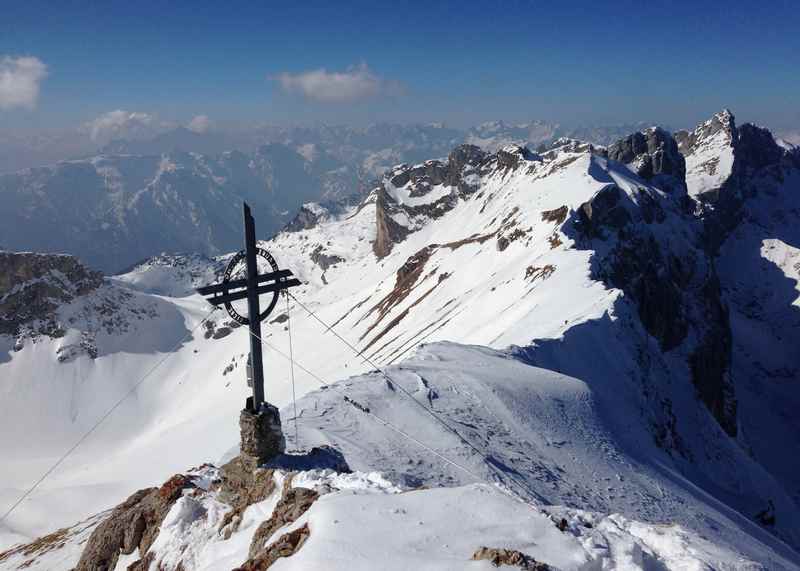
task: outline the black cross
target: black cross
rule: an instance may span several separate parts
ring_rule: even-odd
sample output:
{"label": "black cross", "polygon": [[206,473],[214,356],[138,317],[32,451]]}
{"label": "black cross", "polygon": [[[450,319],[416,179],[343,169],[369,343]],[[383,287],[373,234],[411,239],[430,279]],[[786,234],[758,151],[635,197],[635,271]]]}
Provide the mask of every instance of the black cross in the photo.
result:
{"label": "black cross", "polygon": [[[240,323],[250,326],[250,352],[253,376],[253,398],[248,400],[247,408],[257,413],[264,402],[264,394],[263,363],[261,345],[261,321],[267,317],[274,308],[278,298],[279,292],[295,286],[302,285],[300,281],[292,277],[292,271],[279,269],[273,257],[267,251],[256,247],[254,220],[249,207],[245,202],[244,206],[245,250],[237,253],[229,263],[221,283],[198,288],[197,292],[204,296],[214,306],[224,305],[231,317]],[[248,302],[248,317],[241,316],[232,306],[231,302],[246,298]],[[242,279],[230,279],[235,268],[243,259],[246,261],[247,277]],[[259,256],[265,258],[270,264],[274,271],[258,275],[257,260]],[[273,292],[273,297],[267,309],[261,313],[259,302],[259,295]]]}

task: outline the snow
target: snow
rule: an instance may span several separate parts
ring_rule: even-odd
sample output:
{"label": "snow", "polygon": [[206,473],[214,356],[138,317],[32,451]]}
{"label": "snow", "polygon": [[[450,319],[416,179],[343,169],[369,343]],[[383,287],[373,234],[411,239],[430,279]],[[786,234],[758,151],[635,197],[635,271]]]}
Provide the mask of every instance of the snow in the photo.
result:
{"label": "snow", "polygon": [[410,195],[410,190],[411,182],[400,188],[394,187],[388,180],[385,184],[386,191],[393,200],[398,204],[412,207],[431,204],[451,194],[452,188],[443,184],[434,186],[424,195],[415,197]]}
{"label": "snow", "polygon": [[[778,508],[776,535],[797,546],[798,510],[785,490],[791,470],[767,469],[726,436],[697,400],[681,355],[660,355],[623,293],[592,279],[592,251],[578,249],[565,230],[542,216],[565,205],[571,213],[611,184],[619,185],[633,209],[641,191],[663,197],[624,167],[581,151],[569,142],[513,171],[469,175],[480,189],[433,223],[416,220],[413,232],[380,261],[371,252],[375,233],[375,195],[343,213],[330,214],[309,230],[281,234],[261,244],[305,283],[292,293],[361,350],[415,397],[421,408],[390,386],[292,301],[289,310],[296,359],[307,369],[338,388],[321,390],[315,378],[296,370],[300,437],[299,447],[334,443],[357,473],[346,476],[318,471],[300,474],[296,482],[333,489],[307,512],[313,535],[297,556],[278,562],[274,568],[311,568],[325,556],[338,566],[337,553],[363,553],[363,562],[440,569],[487,568],[488,563],[467,561],[478,546],[514,546],[566,569],[759,569],[797,569],[798,554],[751,518],[772,499]],[[188,467],[229,457],[238,442],[237,414],[248,394],[243,371],[249,340],[243,327],[221,339],[205,338],[202,329],[183,339],[208,313],[207,303],[191,291],[200,281],[212,281],[224,259],[178,267],[152,262],[112,279],[108,286],[131,293],[130,309],[155,308],[156,315],[138,320],[126,331],[98,332],[98,359],[84,356],[59,364],[56,351],[80,336],[86,300],[63,310],[78,318],[63,340],[42,338],[0,358],[0,455],[3,459],[0,506],[9,505],[177,344],[169,358],[0,526],[0,549],[111,507],[138,488],[158,484]],[[278,501],[273,497],[247,509],[241,530],[225,543],[212,533],[226,509],[213,495],[180,499],[157,541],[165,562],[174,563],[180,545],[196,569],[231,568],[241,563],[253,533]],[[286,324],[269,322],[287,310],[283,299],[263,327],[268,399],[283,408],[284,425],[292,424],[290,378]],[[412,255],[435,244],[414,289],[381,317],[376,307],[395,290],[397,271]],[[480,483],[342,401],[340,391],[480,476]],[[679,419],[684,451],[656,447],[651,433],[665,422],[649,405],[668,400]],[[542,511],[558,504],[571,522],[583,508],[597,524],[571,537],[560,533]],[[765,256],[790,274],[798,242],[758,242]],[[419,198],[392,187],[393,198],[407,206],[435,200],[452,191],[441,185]],[[422,408],[433,409],[495,462],[485,462]],[[670,219],[653,230],[677,244],[688,240],[689,230]],[[500,253],[497,240],[505,219],[525,233]],[[726,143],[720,139],[699,151],[693,166],[719,155],[724,170]],[[344,260],[324,270],[309,258],[318,249]],[[714,183],[687,162],[694,194]],[[396,524],[406,535],[392,534],[377,520],[397,509]],[[485,482],[499,482],[536,505],[520,503]],[[526,270],[551,266],[553,273],[532,279]],[[228,320],[222,311],[210,317],[218,329]],[[406,491],[422,484],[435,489]],[[0,348],[13,345],[0,335]]]}
{"label": "snow", "polygon": [[[480,547],[515,549],[563,571],[595,569],[646,570],[763,569],[760,565],[712,544],[676,525],[646,525],[615,514],[608,516],[573,510],[558,510],[552,514],[514,498],[495,487],[484,484],[389,493],[383,485],[370,485],[375,478],[354,472],[349,483],[360,481],[361,485],[325,488],[321,497],[298,520],[276,531],[266,544],[294,529],[308,524],[311,536],[292,557],[280,559],[271,567],[278,570],[323,569],[349,571],[380,568],[389,571],[415,568],[436,570],[491,569],[486,562],[469,560]],[[254,530],[249,513],[239,530],[226,540],[219,535],[220,518],[212,495],[197,501],[185,495],[171,509],[151,550],[160,569],[174,570],[180,561],[184,569],[208,570],[232,567],[242,563]],[[292,485],[320,483],[302,471]],[[563,517],[566,524],[563,533],[556,525]],[[261,511],[262,521],[268,518],[271,508]],[[274,505],[273,497],[262,503]]]}
{"label": "snow", "polygon": [[[322,494],[306,513],[274,533],[266,542],[267,546],[283,534],[307,524],[311,536],[292,557],[278,559],[272,568],[282,570],[323,568],[331,571],[428,569],[433,570],[492,569],[488,562],[470,560],[480,547],[514,549],[562,571],[600,569],[627,571],[662,569],[666,571],[719,569],[754,570],[767,568],[739,556],[736,552],[718,547],[677,525],[650,525],[630,520],[618,514],[607,515],[563,508],[542,508],[520,501],[496,486],[481,484],[400,492],[377,473],[336,474],[320,470],[296,473],[291,485],[316,489]],[[254,534],[260,523],[267,520],[276,506],[286,473],[275,471],[276,492],[263,501],[246,508],[239,527],[231,533],[222,533],[223,516],[231,509],[212,491],[186,493],[169,510],[150,549],[153,566],[166,571],[208,571],[237,567],[245,561]],[[98,522],[94,520],[64,546],[41,554],[32,563],[31,569],[70,570],[80,554],[79,546]],[[120,558],[115,569],[124,569],[139,558],[138,551]],[[0,563],[0,568],[13,568],[28,560],[17,556]]]}
{"label": "snow", "polygon": [[[733,145],[730,132],[725,129],[721,129],[709,137],[700,137],[696,145],[689,154],[685,154],[687,189],[691,197],[696,197],[708,191],[719,188],[732,172],[734,157]],[[700,133],[710,122],[699,126],[695,133]],[[721,120],[727,119],[722,115]]]}

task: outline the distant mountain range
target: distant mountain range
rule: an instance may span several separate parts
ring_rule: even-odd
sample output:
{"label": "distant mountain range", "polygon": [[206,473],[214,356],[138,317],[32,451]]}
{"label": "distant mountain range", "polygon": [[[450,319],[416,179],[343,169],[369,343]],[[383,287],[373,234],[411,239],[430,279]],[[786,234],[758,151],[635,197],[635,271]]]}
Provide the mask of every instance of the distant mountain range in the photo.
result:
{"label": "distant mountain range", "polygon": [[[104,272],[115,272],[157,253],[189,251],[212,255],[238,248],[240,241],[240,202],[247,199],[255,209],[261,235],[267,237],[282,228],[305,201],[336,201],[365,192],[385,172],[397,164],[418,162],[434,157],[445,157],[456,145],[467,142],[491,152],[511,143],[536,147],[566,135],[604,145],[634,130],[637,126],[565,130],[558,125],[538,121],[511,125],[497,120],[463,131],[438,124],[412,125],[377,124],[364,128],[333,126],[299,127],[262,127],[239,133],[218,131],[196,132],[179,126],[149,139],[114,140],[88,157],[56,162],[54,157],[64,137],[43,137],[36,142],[6,139],[0,141],[0,150],[17,149],[4,155],[12,160],[0,163],[0,172],[39,155],[53,165],[20,169],[0,176],[0,199],[4,213],[0,230],[0,247],[9,249],[73,253]],[[67,147],[76,153],[90,144],[81,134]]]}

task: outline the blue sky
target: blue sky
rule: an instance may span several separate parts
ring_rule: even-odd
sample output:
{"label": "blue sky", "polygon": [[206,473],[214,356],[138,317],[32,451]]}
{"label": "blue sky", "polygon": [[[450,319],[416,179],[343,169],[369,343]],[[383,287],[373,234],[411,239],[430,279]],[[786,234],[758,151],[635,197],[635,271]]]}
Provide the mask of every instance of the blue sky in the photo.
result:
{"label": "blue sky", "polygon": [[[0,33],[0,73],[29,73],[14,84],[0,82],[0,128],[31,129],[77,125],[116,109],[157,114],[161,118],[183,122],[203,114],[215,121],[290,123],[318,121],[361,124],[379,121],[419,122],[440,121],[459,126],[492,119],[519,120],[540,119],[565,123],[609,124],[645,120],[680,127],[691,125],[725,106],[734,110],[740,120],[750,120],[778,129],[800,129],[800,6],[795,2],[521,2],[281,2],[64,2],[3,1]],[[44,68],[19,67],[22,56],[39,61]]]}

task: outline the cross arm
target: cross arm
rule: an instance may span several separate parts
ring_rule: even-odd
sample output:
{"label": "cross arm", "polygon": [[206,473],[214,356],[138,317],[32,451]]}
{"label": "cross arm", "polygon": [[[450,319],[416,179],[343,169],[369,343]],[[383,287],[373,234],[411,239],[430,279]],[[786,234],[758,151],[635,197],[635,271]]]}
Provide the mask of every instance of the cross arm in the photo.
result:
{"label": "cross arm", "polygon": [[[299,280],[294,278],[277,282],[256,288],[256,294],[259,295],[279,291],[301,285]],[[247,298],[248,294],[247,289],[225,295],[217,295],[206,298],[211,304],[216,306],[235,301]]]}
{"label": "cross arm", "polygon": [[[198,288],[195,290],[202,295],[207,295],[220,293],[228,290],[247,287],[247,278],[229,281]],[[278,271],[257,275],[257,283],[262,283],[273,280],[289,277],[293,275],[290,270],[283,269]]]}

